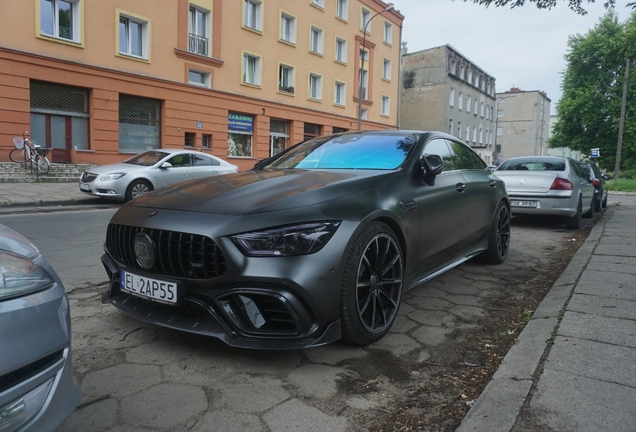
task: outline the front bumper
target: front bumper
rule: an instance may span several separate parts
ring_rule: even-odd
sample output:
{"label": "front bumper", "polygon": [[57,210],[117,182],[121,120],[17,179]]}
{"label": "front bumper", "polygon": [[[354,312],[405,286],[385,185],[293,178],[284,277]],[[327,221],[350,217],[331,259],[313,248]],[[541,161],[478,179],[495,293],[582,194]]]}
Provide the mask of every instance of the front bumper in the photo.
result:
{"label": "front bumper", "polygon": [[100,181],[99,177],[90,182],[79,181],[79,190],[84,193],[94,196],[118,200],[124,200],[125,198],[126,185],[119,181],[107,181],[109,182]]}

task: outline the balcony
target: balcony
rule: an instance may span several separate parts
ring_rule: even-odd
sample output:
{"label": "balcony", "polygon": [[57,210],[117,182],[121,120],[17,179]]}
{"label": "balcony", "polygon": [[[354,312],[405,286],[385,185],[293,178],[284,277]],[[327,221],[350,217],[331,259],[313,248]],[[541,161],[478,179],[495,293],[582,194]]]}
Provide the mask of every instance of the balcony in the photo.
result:
{"label": "balcony", "polygon": [[188,51],[199,55],[208,56],[209,39],[193,34],[189,34],[189,46]]}

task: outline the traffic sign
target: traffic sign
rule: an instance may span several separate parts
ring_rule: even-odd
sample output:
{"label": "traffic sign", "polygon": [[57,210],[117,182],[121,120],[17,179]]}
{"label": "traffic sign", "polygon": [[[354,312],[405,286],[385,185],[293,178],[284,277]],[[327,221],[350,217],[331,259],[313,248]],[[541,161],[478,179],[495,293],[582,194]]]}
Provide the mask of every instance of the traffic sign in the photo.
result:
{"label": "traffic sign", "polygon": [[591,151],[591,156],[592,158],[596,158],[600,157],[600,149],[598,148],[592,148]]}

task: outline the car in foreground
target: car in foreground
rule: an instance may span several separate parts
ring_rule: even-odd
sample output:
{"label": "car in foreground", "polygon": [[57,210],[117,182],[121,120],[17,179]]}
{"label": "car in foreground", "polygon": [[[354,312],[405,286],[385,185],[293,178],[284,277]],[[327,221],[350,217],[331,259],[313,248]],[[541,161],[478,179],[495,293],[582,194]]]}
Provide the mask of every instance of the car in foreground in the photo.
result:
{"label": "car in foreground", "polygon": [[370,344],[382,338],[395,322],[404,292],[474,257],[495,265],[506,260],[510,244],[510,210],[504,183],[494,175],[474,151],[454,137],[438,132],[402,131],[376,131],[330,135],[303,142],[257,164],[249,171],[182,183],[149,193],[122,206],[110,220],[102,260],[111,283],[101,298],[137,319],[171,328],[216,337],[233,346],[263,349],[291,349],[322,345],[340,339],[359,344]]}
{"label": "car in foreground", "polygon": [[238,172],[240,168],[220,158],[201,152],[191,150],[171,149],[159,149],[144,152],[136,155],[120,163],[98,166],[85,171],[81,176],[79,182],[79,190],[91,195],[118,200],[128,201],[152,190],[179,182],[215,175]]}
{"label": "car in foreground", "polygon": [[582,217],[593,217],[595,210],[593,203],[594,197],[594,187],[578,162],[568,157],[544,156],[527,156],[510,158],[502,163],[495,171],[495,175],[504,181],[509,195],[513,214],[546,215],[564,216],[568,228],[579,229],[582,223]]}
{"label": "car in foreground", "polygon": [[81,398],[81,392],[73,379],[71,365],[71,328],[69,304],[64,288],[58,276],[35,246],[18,233],[0,224],[0,431],[52,431],[58,429],[75,408]]}
{"label": "car in foreground", "polygon": [[606,174],[602,174],[595,162],[587,161],[581,161],[580,165],[595,190],[594,193],[594,205],[595,211],[599,212],[603,209],[607,207],[608,193],[608,189],[606,185],[606,181],[610,177]]}

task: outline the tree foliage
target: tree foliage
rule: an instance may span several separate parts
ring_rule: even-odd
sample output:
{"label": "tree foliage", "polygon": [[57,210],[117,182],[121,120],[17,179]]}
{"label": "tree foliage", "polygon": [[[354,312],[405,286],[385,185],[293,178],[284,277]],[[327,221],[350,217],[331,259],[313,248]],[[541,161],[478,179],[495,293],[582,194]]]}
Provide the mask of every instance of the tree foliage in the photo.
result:
{"label": "tree foliage", "polygon": [[636,12],[624,23],[619,23],[617,15],[610,10],[588,34],[570,36],[568,42],[568,51],[565,56],[567,64],[563,76],[562,87],[563,93],[557,107],[558,119],[554,126],[552,136],[549,141],[549,147],[568,147],[589,155],[591,148],[600,148],[600,162],[601,166],[613,170],[615,163],[626,61],[631,58],[621,162],[621,169],[636,169],[636,63],[632,61],[636,56]]}
{"label": "tree foliage", "polygon": [[[556,6],[559,0],[462,0],[465,2],[472,2],[480,5],[500,7],[509,5],[512,8],[524,6],[526,2],[535,4],[538,9],[551,9]],[[587,14],[587,10],[583,7],[587,4],[591,4],[595,3],[595,0],[567,0],[568,7],[577,13],[583,15]],[[613,9],[615,6],[616,0],[604,0],[603,4],[606,9]],[[629,2],[626,6],[636,9],[636,2]]]}

